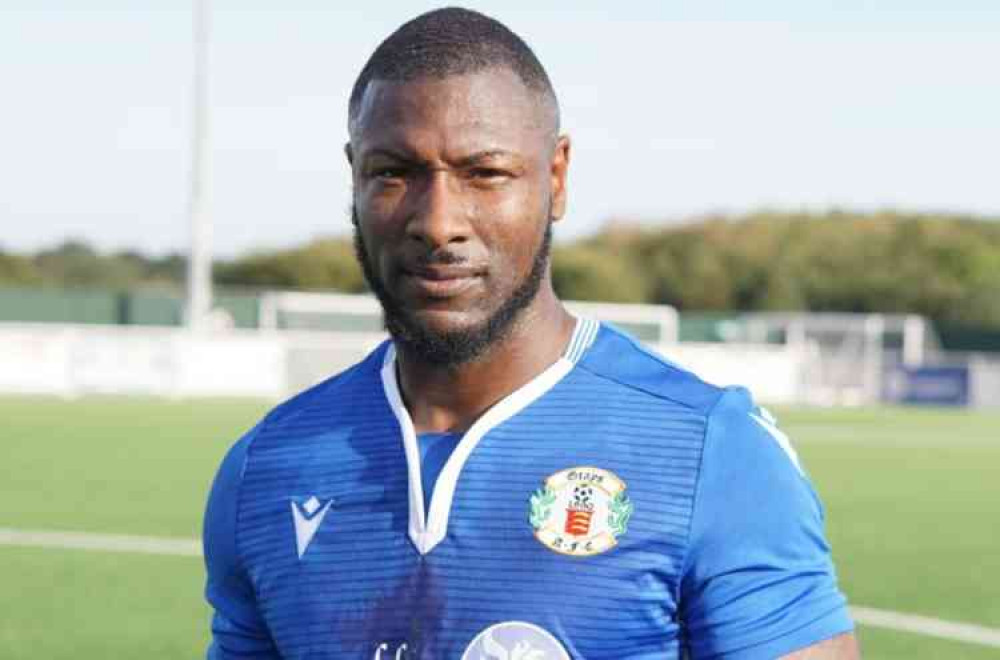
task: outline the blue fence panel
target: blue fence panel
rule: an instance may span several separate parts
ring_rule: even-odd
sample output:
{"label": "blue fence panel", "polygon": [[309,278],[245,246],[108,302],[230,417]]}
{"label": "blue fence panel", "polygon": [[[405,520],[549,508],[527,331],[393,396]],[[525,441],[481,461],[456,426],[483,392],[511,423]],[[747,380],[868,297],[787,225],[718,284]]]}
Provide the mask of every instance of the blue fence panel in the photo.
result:
{"label": "blue fence panel", "polygon": [[886,375],[883,397],[886,401],[894,403],[949,406],[969,406],[970,390],[969,368],[965,366],[923,366],[910,368],[906,367],[895,368]]}

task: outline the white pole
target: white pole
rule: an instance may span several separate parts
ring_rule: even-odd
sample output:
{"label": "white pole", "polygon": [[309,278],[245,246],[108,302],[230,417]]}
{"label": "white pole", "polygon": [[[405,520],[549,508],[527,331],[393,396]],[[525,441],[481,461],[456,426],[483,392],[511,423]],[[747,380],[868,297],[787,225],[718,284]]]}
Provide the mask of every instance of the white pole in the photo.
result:
{"label": "white pole", "polygon": [[871,405],[879,402],[881,398],[884,364],[884,349],[885,317],[880,314],[869,314],[865,319],[864,325],[865,335],[864,353],[867,370],[865,389],[866,397],[864,403]]}
{"label": "white pole", "polygon": [[206,161],[209,23],[210,13],[209,0],[194,0],[193,11],[194,46],[194,68],[192,98],[192,118],[190,192],[188,211],[191,232],[187,274],[187,292],[186,323],[191,330],[205,328],[212,305],[212,223],[206,212],[205,179]]}
{"label": "white pole", "polygon": [[903,346],[903,361],[906,366],[911,367],[916,367],[922,365],[925,359],[925,321],[922,317],[914,315],[908,315],[904,321]]}

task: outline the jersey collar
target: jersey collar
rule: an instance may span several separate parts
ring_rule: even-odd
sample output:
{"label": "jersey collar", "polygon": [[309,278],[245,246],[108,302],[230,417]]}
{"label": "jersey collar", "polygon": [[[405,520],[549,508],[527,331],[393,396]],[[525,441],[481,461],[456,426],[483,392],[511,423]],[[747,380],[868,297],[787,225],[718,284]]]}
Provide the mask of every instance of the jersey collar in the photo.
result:
{"label": "jersey collar", "polygon": [[386,351],[381,372],[383,390],[400,426],[408,470],[409,536],[419,553],[426,554],[445,538],[452,503],[461,471],[472,452],[486,434],[540,398],[570,372],[596,338],[599,327],[597,320],[579,318],[565,350],[560,358],[530,381],[507,396],[484,413],[466,432],[445,464],[437,478],[431,498],[429,515],[425,512],[419,450],[414,425],[402,399],[396,374],[396,354],[393,345]]}

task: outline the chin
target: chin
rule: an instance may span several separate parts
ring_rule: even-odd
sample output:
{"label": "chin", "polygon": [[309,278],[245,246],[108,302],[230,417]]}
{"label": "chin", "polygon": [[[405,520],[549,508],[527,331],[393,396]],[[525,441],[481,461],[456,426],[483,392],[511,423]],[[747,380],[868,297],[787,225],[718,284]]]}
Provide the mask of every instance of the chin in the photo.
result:
{"label": "chin", "polygon": [[489,348],[502,338],[504,328],[467,310],[462,311],[426,309],[410,310],[405,314],[386,317],[386,327],[399,347],[406,352],[428,363],[444,367],[455,367],[476,361],[489,353]]}
{"label": "chin", "polygon": [[410,315],[411,323],[420,327],[424,333],[442,336],[464,334],[476,331],[487,324],[488,319],[479,314],[472,313],[468,310],[458,310],[432,306],[412,311]]}

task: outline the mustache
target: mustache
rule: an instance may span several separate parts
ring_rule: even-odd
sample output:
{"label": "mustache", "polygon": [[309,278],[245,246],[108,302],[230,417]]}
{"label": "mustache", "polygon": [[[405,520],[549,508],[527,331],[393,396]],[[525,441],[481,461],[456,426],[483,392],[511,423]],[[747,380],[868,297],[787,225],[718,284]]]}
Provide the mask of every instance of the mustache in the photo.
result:
{"label": "mustache", "polygon": [[[411,256],[404,260],[412,267],[450,266],[466,264],[471,259],[446,247],[442,247],[434,250],[422,252]],[[359,222],[356,205],[352,203],[349,209],[350,220],[354,230],[354,237],[355,249],[359,258],[363,262],[367,260],[364,253],[364,243],[360,233]]]}
{"label": "mustache", "polygon": [[432,251],[416,255],[410,260],[412,264],[419,267],[459,265],[469,262],[468,258],[447,249],[439,249]]}

